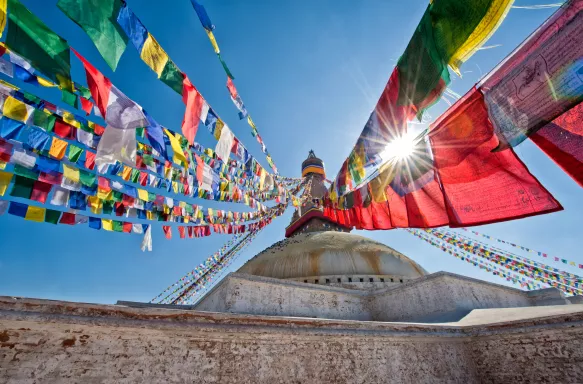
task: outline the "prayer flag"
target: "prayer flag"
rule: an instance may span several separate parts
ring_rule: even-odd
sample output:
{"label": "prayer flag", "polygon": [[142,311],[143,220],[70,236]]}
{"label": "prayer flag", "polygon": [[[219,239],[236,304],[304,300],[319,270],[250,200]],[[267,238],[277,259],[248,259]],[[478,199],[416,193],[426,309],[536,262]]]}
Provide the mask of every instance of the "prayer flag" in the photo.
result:
{"label": "prayer flag", "polygon": [[114,72],[126,47],[127,38],[122,28],[117,21],[118,15],[122,6],[122,0],[59,0],[57,5],[61,11],[84,30],[95,45],[101,55]]}
{"label": "prayer flag", "polygon": [[162,226],[164,234],[167,239],[171,239],[172,237],[172,228],[169,226]]}
{"label": "prayer flag", "polygon": [[435,167],[443,188],[450,226],[479,225],[557,211],[563,208],[528,170],[511,149],[495,153],[491,152],[499,143],[489,119],[482,93],[474,88],[460,100],[432,125],[429,135],[434,156]]}
{"label": "prayer flag", "polygon": [[58,82],[61,88],[70,91],[74,90],[70,78],[70,56],[69,47],[67,41],[63,39],[51,30],[17,0],[8,0],[8,4],[10,9],[6,45],[13,51],[26,58],[32,65],[54,81]]}
{"label": "prayer flag", "polygon": [[182,132],[190,144],[193,145],[199,123],[204,100],[202,96],[192,84],[186,75],[183,81],[183,101],[186,106],[185,113],[182,124]]}
{"label": "prayer flag", "polygon": [[70,162],[75,163],[78,161],[83,152],[83,149],[72,144],[69,147],[68,158]]}
{"label": "prayer flag", "polygon": [[4,196],[5,193],[7,189],[10,184],[13,175],[11,173],[0,171],[0,196]]}
{"label": "prayer flag", "polygon": [[53,158],[60,160],[64,157],[68,143],[66,141],[53,137],[49,153]]}
{"label": "prayer flag", "polygon": [[0,118],[0,136],[7,140],[14,139],[18,138],[24,126],[24,123],[5,117]]}
{"label": "prayer flag", "polygon": [[8,213],[12,215],[24,218],[26,215],[28,207],[26,204],[19,203],[12,201],[11,201],[9,206]]}
{"label": "prayer flag", "polygon": [[121,8],[117,17],[117,21],[119,25],[129,39],[138,51],[141,52],[145,42],[148,35],[147,30],[141,22],[129,7],[124,3]]}
{"label": "prayer flag", "polygon": [[89,217],[89,227],[93,229],[100,230],[102,227],[102,219],[100,218],[93,217]]}
{"label": "prayer flag", "polygon": [[61,224],[71,225],[75,225],[76,223],[76,219],[75,214],[67,212],[63,212],[61,218],[59,222]]}
{"label": "prayer flag", "polygon": [[61,213],[60,211],[50,209],[46,209],[45,218],[45,222],[47,223],[54,224],[56,225],[60,219]]}
{"label": "prayer flag", "polygon": [[162,156],[166,159],[168,158],[166,147],[164,140],[163,127],[155,121],[144,109],[143,111],[144,115],[146,118],[148,123],[146,126],[146,132],[148,139],[154,150],[155,150]]}
{"label": "prayer flag", "polygon": [[147,37],[143,45],[140,55],[141,58],[157,75],[159,79],[169,58],[165,51],[161,47],[152,35],[148,31]]}
{"label": "prayer flag", "polygon": [[171,59],[168,59],[164,67],[160,76],[160,80],[181,95],[183,94],[183,83],[185,76],[175,64]]}
{"label": "prayer flag", "polygon": [[484,92],[490,118],[501,143],[496,150],[501,150],[518,145],[528,137],[579,103],[583,100],[583,83],[581,79],[583,71],[583,17],[581,1],[568,1],[549,19],[531,35],[528,39],[481,82],[480,87]]}
{"label": "prayer flag", "polygon": [[583,187],[583,130],[581,124],[583,120],[583,103],[580,103],[551,122],[530,136],[530,139],[558,165],[581,186]]}
{"label": "prayer flag", "polygon": [[174,162],[182,164],[186,167],[188,163],[179,142],[175,137],[168,129],[164,128],[164,132],[165,132],[169,140],[174,153]]}
{"label": "prayer flag", "polygon": [[203,27],[208,31],[211,31],[215,29],[215,27],[212,23],[208,15],[204,6],[195,0],[191,0],[191,2]]}
{"label": "prayer flag", "polygon": [[151,229],[151,225],[148,225],[141,245],[141,250],[144,251],[149,250],[147,251],[152,251],[152,242]]}
{"label": "prayer flag", "polygon": [[34,107],[31,106],[11,96],[7,96],[5,100],[3,105],[2,112],[3,115],[8,118],[25,123],[28,123],[29,118],[33,116],[34,111]]}
{"label": "prayer flag", "polygon": [[14,184],[10,195],[14,197],[18,197],[26,199],[30,199],[35,181],[35,180],[25,177],[17,175],[14,175]]}
{"label": "prayer flag", "polygon": [[52,186],[51,184],[40,181],[39,182],[38,180],[34,182],[32,191],[30,199],[33,200],[37,201],[43,204],[46,202],[48,195],[51,190]]}
{"label": "prayer flag", "polygon": [[45,208],[38,207],[32,206],[28,206],[27,212],[26,213],[25,220],[39,222],[44,222],[45,220]]}
{"label": "prayer flag", "polygon": [[225,162],[229,160],[229,155],[231,152],[234,140],[234,135],[226,124],[222,129],[220,138],[218,142],[216,147],[215,152],[219,158]]}

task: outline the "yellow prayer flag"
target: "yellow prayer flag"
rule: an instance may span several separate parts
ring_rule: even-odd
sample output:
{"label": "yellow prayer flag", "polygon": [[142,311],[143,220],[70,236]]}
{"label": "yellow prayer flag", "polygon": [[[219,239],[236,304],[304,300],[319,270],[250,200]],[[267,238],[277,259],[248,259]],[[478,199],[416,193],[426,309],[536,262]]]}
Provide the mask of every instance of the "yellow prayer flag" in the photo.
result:
{"label": "yellow prayer flag", "polygon": [[1,172],[0,170],[0,196],[4,195],[12,179],[13,174],[6,172]]}
{"label": "yellow prayer flag", "polygon": [[221,133],[224,126],[225,125],[223,121],[219,119],[217,119],[215,127],[214,136],[216,140],[220,140]]}
{"label": "yellow prayer flag", "polygon": [[146,215],[148,220],[153,220],[155,219],[155,215],[154,212],[150,211],[146,211]]}
{"label": "yellow prayer flag", "polygon": [[263,190],[266,176],[267,176],[267,172],[262,167],[260,177],[260,190]]}
{"label": "yellow prayer flag", "polygon": [[113,231],[113,220],[106,219],[102,219],[102,229],[108,231]]}
{"label": "yellow prayer flag", "polygon": [[33,221],[38,222],[44,222],[46,209],[44,208],[32,206],[28,206],[28,208],[25,216],[25,220]]}
{"label": "yellow prayer flag", "polygon": [[64,157],[68,144],[66,141],[53,137],[49,153],[53,158],[60,160]]}
{"label": "yellow prayer flag", "polygon": [[159,79],[165,66],[169,59],[168,55],[166,53],[150,33],[148,33],[148,37],[144,43],[140,56],[143,61],[155,72],[156,72]]}
{"label": "yellow prayer flag", "polygon": [[112,195],[113,191],[112,190],[106,191],[99,188],[98,188],[97,192],[97,196],[100,200],[107,201],[112,200]]}
{"label": "yellow prayer flag", "polygon": [[77,127],[75,128],[80,128],[81,125],[80,124],[75,118],[75,117],[72,113],[68,112],[63,112],[62,117],[65,122],[72,126]]}
{"label": "yellow prayer flag", "polygon": [[249,124],[252,128],[256,129],[256,127],[253,121],[249,115],[247,118],[248,125]]}
{"label": "yellow prayer flag", "polygon": [[128,166],[124,166],[122,173],[122,179],[126,181],[128,181],[129,180],[131,176],[132,168]]}
{"label": "yellow prayer flag", "polygon": [[0,160],[0,170],[4,170],[6,167],[7,163],[3,161]]}
{"label": "yellow prayer flag", "polygon": [[185,166],[187,166],[188,165],[186,157],[185,157],[179,142],[174,136],[168,129],[164,128],[164,130],[170,140],[171,146],[174,152],[173,161],[177,163],[181,163]]}
{"label": "yellow prayer flag", "polygon": [[45,87],[56,87],[57,85],[51,82],[50,81],[39,76],[37,76],[38,83],[42,86]]}
{"label": "yellow prayer flag", "polygon": [[138,194],[138,198],[143,201],[148,202],[149,200],[149,195],[147,190],[139,189],[137,189]]}
{"label": "yellow prayer flag", "polygon": [[3,108],[3,114],[7,117],[11,119],[23,122],[26,122],[31,115],[34,110],[34,108],[11,96],[8,96],[5,100]]}
{"label": "yellow prayer flag", "polygon": [[0,38],[2,35],[2,33],[5,27],[6,22],[7,10],[7,0],[0,0]]}
{"label": "yellow prayer flag", "polygon": [[205,30],[211,43],[216,54],[220,54],[220,50],[217,43],[213,33],[212,31]]}
{"label": "yellow prayer flag", "polygon": [[103,203],[101,199],[97,196],[88,196],[87,198],[88,204],[89,202],[91,212],[95,214],[100,214],[102,210],[103,206]]}
{"label": "yellow prayer flag", "polygon": [[387,197],[385,193],[386,188],[393,180],[396,174],[396,161],[390,161],[382,166],[379,170],[379,175],[370,181],[370,190],[372,197],[375,202],[382,202],[387,201]]}
{"label": "yellow prayer flag", "polygon": [[466,61],[492,36],[506,16],[509,11],[514,0],[493,0],[490,5],[487,12],[473,31],[465,42],[453,54],[448,64],[455,73],[461,76],[460,69],[461,64]]}
{"label": "yellow prayer flag", "polygon": [[63,171],[63,176],[68,179],[75,182],[80,182],[80,174],[79,169],[66,164],[63,164],[63,168],[64,172]]}
{"label": "yellow prayer flag", "polygon": [[174,192],[174,193],[178,194],[179,192],[178,183],[174,181],[172,181],[172,188]]}

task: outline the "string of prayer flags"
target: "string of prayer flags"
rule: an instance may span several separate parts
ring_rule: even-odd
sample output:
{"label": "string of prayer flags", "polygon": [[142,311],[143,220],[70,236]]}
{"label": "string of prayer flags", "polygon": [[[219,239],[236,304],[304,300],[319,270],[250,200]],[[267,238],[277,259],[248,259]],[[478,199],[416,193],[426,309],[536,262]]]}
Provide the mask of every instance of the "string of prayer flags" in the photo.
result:
{"label": "string of prayer flags", "polygon": [[357,189],[368,182],[379,173],[379,167],[392,156],[390,145],[406,136],[407,122],[416,117],[421,118],[423,111],[437,101],[449,82],[448,65],[458,72],[460,64],[469,58],[492,34],[504,18],[513,0],[474,0],[463,2],[452,0],[441,0],[430,3],[404,52],[389,79],[355,146],[343,164],[330,190],[330,195],[336,203],[339,197]]}
{"label": "string of prayer flags", "polygon": [[127,40],[126,35],[117,22],[117,17],[122,6],[122,0],[59,0],[57,6],[63,13],[83,29],[88,36],[93,42],[101,55],[114,72],[115,71],[119,61],[126,48]]}
{"label": "string of prayer flags", "polygon": [[565,264],[583,269],[583,264],[577,264],[573,261],[572,261],[554,256],[550,256],[546,253],[534,250],[534,249],[515,244],[498,238],[493,237],[477,231],[462,227],[461,229],[472,233],[475,235],[483,237],[490,240],[494,240],[500,243],[512,246],[512,247],[520,249],[527,252],[536,254],[544,258]]}
{"label": "string of prayer flags", "polygon": [[69,47],[67,41],[62,38],[51,30],[26,8],[22,4],[19,0],[8,0],[8,29],[5,44],[13,51],[26,58],[32,65],[54,81],[58,83],[61,88],[71,92],[74,88],[70,78],[70,56]]}
{"label": "string of prayer flags", "polygon": [[583,84],[580,80],[583,63],[581,59],[583,55],[583,0],[570,0],[565,3],[523,43],[493,71],[480,82],[479,86],[483,90],[491,119],[500,140],[499,150],[518,145],[529,136],[583,100]]}
{"label": "string of prayer flags", "polygon": [[429,136],[435,164],[435,169],[441,182],[449,219],[449,225],[453,227],[484,224],[558,211],[563,208],[528,170],[512,150],[491,152],[499,144],[490,121],[482,93],[474,88],[431,125]]}

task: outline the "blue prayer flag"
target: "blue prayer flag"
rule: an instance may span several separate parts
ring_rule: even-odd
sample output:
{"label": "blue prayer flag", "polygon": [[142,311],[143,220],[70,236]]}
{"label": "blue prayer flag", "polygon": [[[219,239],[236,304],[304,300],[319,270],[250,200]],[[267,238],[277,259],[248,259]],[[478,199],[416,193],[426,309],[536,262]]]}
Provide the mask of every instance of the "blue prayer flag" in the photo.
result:
{"label": "blue prayer flag", "polygon": [[100,230],[102,226],[102,222],[101,218],[91,217],[89,217],[89,227],[98,230]]}
{"label": "blue prayer flag", "polygon": [[50,139],[50,136],[42,130],[37,128],[33,128],[29,131],[28,140],[28,144],[32,149],[42,150],[46,146]]}
{"label": "blue prayer flag", "polygon": [[8,213],[13,215],[16,216],[24,218],[26,215],[28,207],[28,205],[12,201],[9,206]]}
{"label": "blue prayer flag", "polygon": [[0,136],[6,140],[17,139],[25,124],[21,122],[7,118],[8,117],[2,117],[0,121]]}
{"label": "blue prayer flag", "polygon": [[202,25],[206,30],[211,31],[215,29],[215,27],[212,23],[203,5],[199,3],[195,0],[191,0],[191,2],[200,21]]}
{"label": "blue prayer flag", "polygon": [[120,11],[118,15],[117,22],[138,51],[140,53],[147,38],[147,30],[141,22],[136,16],[131,9],[124,4]]}
{"label": "blue prayer flag", "polygon": [[153,148],[157,151],[166,159],[168,158],[166,147],[166,140],[165,142],[166,135],[164,135],[162,126],[155,121],[144,109],[143,112],[146,117],[148,121],[148,126],[146,127],[146,131],[148,139]]}

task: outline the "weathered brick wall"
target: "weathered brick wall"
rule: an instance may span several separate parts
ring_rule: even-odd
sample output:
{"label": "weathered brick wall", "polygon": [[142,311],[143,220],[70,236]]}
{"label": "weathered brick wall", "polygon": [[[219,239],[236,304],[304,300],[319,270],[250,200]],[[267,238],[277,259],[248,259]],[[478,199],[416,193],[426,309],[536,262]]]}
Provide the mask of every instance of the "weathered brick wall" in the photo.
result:
{"label": "weathered brick wall", "polygon": [[583,383],[583,312],[528,321],[517,321],[486,326],[456,326],[324,320],[208,313],[152,308],[136,308],[5,298],[0,297],[0,384],[17,383],[290,383],[503,383],[527,382]]}
{"label": "weathered brick wall", "polygon": [[477,373],[483,383],[583,383],[583,325],[581,316],[570,318],[566,316],[563,321],[567,324],[556,323],[540,324],[523,324],[520,329],[505,331],[496,330],[474,331],[477,336],[472,338],[468,343],[476,368]]}

